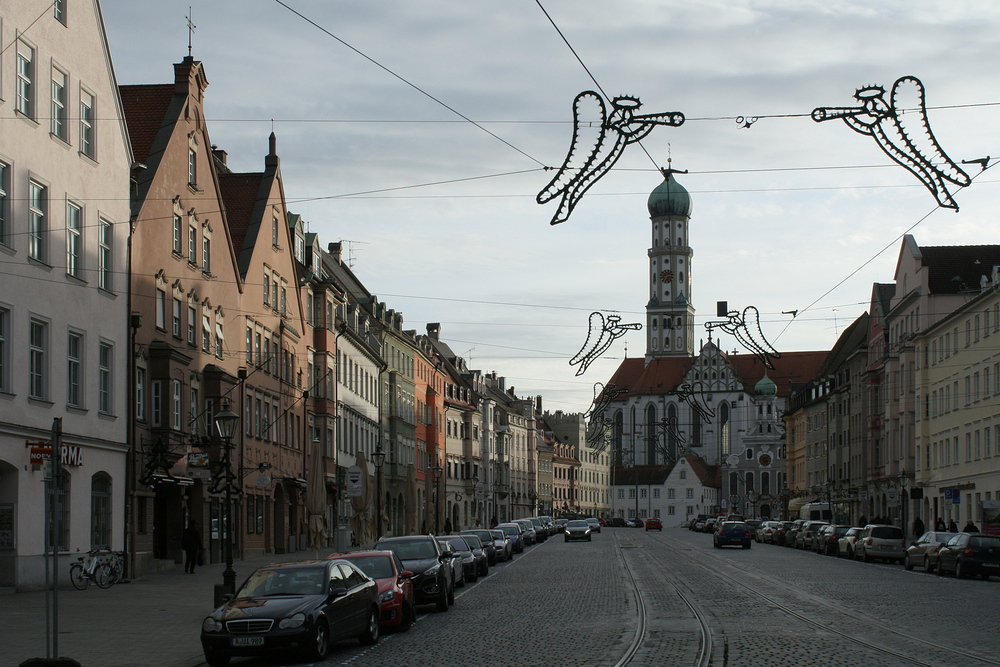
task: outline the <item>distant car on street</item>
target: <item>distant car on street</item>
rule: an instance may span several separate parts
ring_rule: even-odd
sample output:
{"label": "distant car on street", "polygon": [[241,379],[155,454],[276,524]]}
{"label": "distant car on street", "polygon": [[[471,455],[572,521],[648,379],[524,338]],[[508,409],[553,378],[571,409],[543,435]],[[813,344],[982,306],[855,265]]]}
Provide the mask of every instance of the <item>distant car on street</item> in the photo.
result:
{"label": "distant car on street", "polygon": [[653,530],[657,530],[662,532],[662,528],[663,528],[661,519],[658,517],[652,517],[645,520],[645,531]]}
{"label": "distant car on street", "polygon": [[572,520],[567,523],[565,530],[564,537],[565,542],[576,540],[592,541],[591,528],[588,522],[584,520]]}
{"label": "distant car on street", "polygon": [[750,549],[752,545],[751,538],[751,533],[746,523],[739,521],[726,521],[721,524],[719,529],[713,536],[713,547],[718,548],[730,545],[738,545],[745,549]]}

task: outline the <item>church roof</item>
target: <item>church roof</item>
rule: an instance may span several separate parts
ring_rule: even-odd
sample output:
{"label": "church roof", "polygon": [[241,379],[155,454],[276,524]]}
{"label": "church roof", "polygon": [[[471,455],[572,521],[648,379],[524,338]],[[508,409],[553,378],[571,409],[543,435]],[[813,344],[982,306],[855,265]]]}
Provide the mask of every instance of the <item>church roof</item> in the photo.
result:
{"label": "church roof", "polygon": [[686,189],[673,178],[674,171],[667,168],[664,172],[665,179],[650,194],[646,204],[651,218],[667,216],[679,216],[690,217],[693,206],[691,198]]}
{"label": "church roof", "polygon": [[[673,465],[642,465],[629,467],[621,466],[615,466],[613,474],[614,485],[619,486],[650,485],[663,485],[677,466]],[[692,454],[686,454],[683,458],[692,471],[704,486],[720,488],[721,479],[719,466],[708,465],[702,458]]]}

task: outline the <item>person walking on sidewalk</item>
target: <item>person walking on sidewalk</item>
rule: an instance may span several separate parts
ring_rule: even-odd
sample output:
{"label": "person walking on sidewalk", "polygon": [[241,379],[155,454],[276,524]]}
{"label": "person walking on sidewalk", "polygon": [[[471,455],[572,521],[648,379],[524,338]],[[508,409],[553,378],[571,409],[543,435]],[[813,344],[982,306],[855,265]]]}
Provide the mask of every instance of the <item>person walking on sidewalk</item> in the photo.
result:
{"label": "person walking on sidewalk", "polygon": [[192,519],[182,534],[181,545],[186,556],[185,567],[185,572],[193,574],[197,563],[198,555],[202,547],[202,539],[200,531],[197,528],[197,523]]}

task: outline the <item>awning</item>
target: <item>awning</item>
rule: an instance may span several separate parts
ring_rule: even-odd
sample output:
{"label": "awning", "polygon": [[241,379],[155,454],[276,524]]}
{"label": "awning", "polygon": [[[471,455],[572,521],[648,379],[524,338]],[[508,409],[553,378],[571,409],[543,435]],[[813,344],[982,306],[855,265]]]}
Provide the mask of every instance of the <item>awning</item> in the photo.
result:
{"label": "awning", "polygon": [[193,478],[186,476],[169,475],[162,473],[154,473],[152,476],[153,481],[152,485],[156,485],[157,483],[184,486],[193,485],[195,480]]}
{"label": "awning", "polygon": [[210,319],[208,315],[203,315],[203,328],[206,332],[211,333],[211,324]]}
{"label": "awning", "polygon": [[221,340],[225,340],[223,332],[223,328],[221,323],[217,321],[216,325],[216,329],[217,337]]}

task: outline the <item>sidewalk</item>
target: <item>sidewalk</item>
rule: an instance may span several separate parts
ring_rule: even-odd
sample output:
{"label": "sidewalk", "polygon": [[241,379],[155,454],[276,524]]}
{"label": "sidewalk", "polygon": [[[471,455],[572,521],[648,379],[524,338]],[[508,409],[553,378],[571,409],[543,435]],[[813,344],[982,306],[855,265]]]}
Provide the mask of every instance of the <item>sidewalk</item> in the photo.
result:
{"label": "sidewalk", "polygon": [[[92,585],[82,592],[71,587],[59,589],[59,655],[75,659],[84,667],[194,667],[203,663],[200,639],[201,622],[213,609],[214,584],[222,583],[223,563],[198,567],[194,575],[185,573],[181,565],[172,571],[148,575],[104,590]],[[0,596],[0,664],[17,665],[30,658],[45,657],[45,592],[33,592]],[[233,563],[237,574],[237,587],[255,569],[268,563],[314,559],[316,551],[300,551],[295,553],[261,557]],[[322,549],[319,558],[327,557],[334,549]]]}

